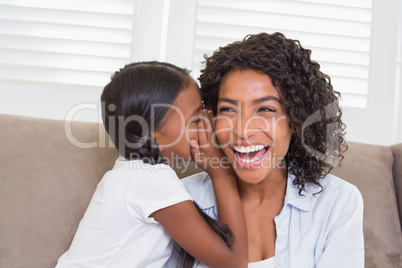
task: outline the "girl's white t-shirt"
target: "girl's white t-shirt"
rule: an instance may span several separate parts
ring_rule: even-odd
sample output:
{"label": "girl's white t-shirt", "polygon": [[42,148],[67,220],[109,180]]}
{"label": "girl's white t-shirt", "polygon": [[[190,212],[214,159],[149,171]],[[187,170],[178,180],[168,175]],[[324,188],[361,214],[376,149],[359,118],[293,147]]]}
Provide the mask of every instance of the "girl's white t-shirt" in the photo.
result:
{"label": "girl's white t-shirt", "polygon": [[169,235],[160,224],[149,215],[158,210],[187,200],[193,200],[173,170],[166,164],[150,165],[138,160],[129,161],[119,158],[116,162],[114,168],[106,173],[98,185],[96,190],[75,235],[69,250],[60,257],[56,268],[69,268],[73,267],[88,268],[99,268],[162,267],[171,254],[173,244]]}

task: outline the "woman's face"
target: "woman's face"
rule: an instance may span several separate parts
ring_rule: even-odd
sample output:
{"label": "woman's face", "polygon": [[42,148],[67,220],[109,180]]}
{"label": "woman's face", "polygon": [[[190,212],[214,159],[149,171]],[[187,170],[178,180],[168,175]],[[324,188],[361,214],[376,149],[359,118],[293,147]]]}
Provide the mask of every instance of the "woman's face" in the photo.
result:
{"label": "woman's face", "polygon": [[236,70],[228,73],[221,84],[217,108],[216,134],[219,142],[223,148],[224,152],[230,160],[237,175],[242,181],[253,184],[261,182],[270,175],[282,170],[286,167],[282,161],[288,150],[292,134],[292,130],[289,126],[289,118],[284,106],[281,104],[279,91],[273,85],[271,79],[268,75],[251,70],[242,71]]}

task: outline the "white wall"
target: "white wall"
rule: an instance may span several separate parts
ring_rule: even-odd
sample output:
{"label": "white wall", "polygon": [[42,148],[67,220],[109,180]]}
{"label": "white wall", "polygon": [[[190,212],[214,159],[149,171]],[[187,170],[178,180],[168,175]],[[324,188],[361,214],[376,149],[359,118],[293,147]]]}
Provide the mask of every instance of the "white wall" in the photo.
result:
{"label": "white wall", "polygon": [[347,140],[386,145],[402,142],[401,135],[402,130],[401,121],[401,94],[402,88],[400,82],[400,69],[398,72],[398,55],[400,58],[401,46],[397,44],[402,35],[402,25],[401,21],[402,11],[402,1],[398,0],[373,0],[372,37],[373,41],[371,45],[371,49],[372,53],[370,61],[370,79],[368,101],[368,107],[365,109],[360,109],[344,107],[344,119],[347,125]]}
{"label": "white wall", "polygon": [[99,111],[93,110],[93,106],[98,104],[101,92],[100,88],[84,86],[78,88],[74,85],[52,84],[27,83],[11,81],[0,81],[0,113],[44,118],[57,119],[63,120],[72,117],[72,113],[74,112],[73,120],[80,121],[88,121],[92,122],[97,121],[101,122],[101,117],[99,117]]}
{"label": "white wall", "polygon": [[[350,108],[344,107],[344,118],[348,129],[347,140],[388,145],[402,141],[402,96],[401,69],[402,40],[402,0],[373,0],[374,11],[373,18],[372,36],[376,40],[371,46],[373,53],[371,60],[369,97],[367,109]],[[133,26],[133,41],[131,57],[130,61],[147,60],[164,60],[191,69],[192,65],[197,1],[181,0],[135,0],[136,4]],[[2,78],[0,82],[0,113],[59,119],[72,118],[81,121],[100,121],[98,106],[99,97],[102,90],[102,86],[83,86],[49,83],[43,83],[27,81],[23,82]]]}
{"label": "white wall", "polygon": [[[398,53],[397,58],[397,69],[396,74],[397,72],[396,81],[396,85],[395,89],[396,95],[395,99],[400,101],[399,102],[398,104],[399,108],[395,110],[395,116],[397,119],[397,129],[396,133],[394,133],[395,138],[393,139],[393,143],[397,143],[402,142],[402,14],[400,13],[399,12],[398,35],[398,42],[397,49]],[[402,1],[400,1],[399,6],[399,10],[402,10]]]}

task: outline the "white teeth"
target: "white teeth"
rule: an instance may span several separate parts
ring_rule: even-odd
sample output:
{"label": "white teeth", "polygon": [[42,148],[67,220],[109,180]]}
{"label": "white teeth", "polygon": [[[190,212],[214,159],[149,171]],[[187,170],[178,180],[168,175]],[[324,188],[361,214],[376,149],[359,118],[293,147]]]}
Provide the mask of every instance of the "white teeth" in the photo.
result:
{"label": "white teeth", "polygon": [[251,159],[244,159],[239,156],[237,156],[242,162],[249,163],[255,162],[262,158],[264,155],[261,156],[257,158]]}
{"label": "white teeth", "polygon": [[233,146],[233,149],[238,152],[242,153],[246,153],[253,152],[261,150],[266,146],[262,145],[256,145],[254,146],[246,146],[248,147],[240,146]]}

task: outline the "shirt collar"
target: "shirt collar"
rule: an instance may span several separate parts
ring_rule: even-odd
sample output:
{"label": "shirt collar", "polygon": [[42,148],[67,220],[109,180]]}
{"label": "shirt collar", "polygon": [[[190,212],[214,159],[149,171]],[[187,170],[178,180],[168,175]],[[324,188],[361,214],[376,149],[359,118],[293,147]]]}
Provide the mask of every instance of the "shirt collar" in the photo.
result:
{"label": "shirt collar", "polygon": [[288,174],[288,177],[286,193],[284,205],[285,206],[288,204],[293,206],[301,210],[306,211],[310,211],[314,202],[319,196],[319,194],[313,195],[316,193],[320,192],[321,189],[317,186],[310,183],[305,183],[305,190],[300,193],[303,195],[299,195],[299,190],[297,186],[293,184],[295,177],[293,174]]}
{"label": "shirt collar", "polygon": [[[305,190],[299,196],[299,190],[297,186],[293,184],[295,177],[293,174],[288,174],[285,199],[284,206],[288,204],[301,210],[306,211],[310,211],[313,205],[318,198],[320,194],[314,195],[314,193],[318,193],[321,189],[317,186],[310,183],[305,183]],[[199,184],[186,184],[186,186],[197,202],[200,207],[204,209],[208,209],[212,207],[217,210],[216,201],[213,187],[212,182],[209,178],[208,174],[204,172],[192,176],[199,178],[198,182],[202,184],[203,186]],[[196,192],[199,196],[194,196]],[[203,190],[199,191],[200,187]]]}

